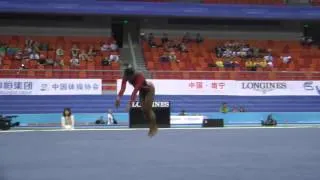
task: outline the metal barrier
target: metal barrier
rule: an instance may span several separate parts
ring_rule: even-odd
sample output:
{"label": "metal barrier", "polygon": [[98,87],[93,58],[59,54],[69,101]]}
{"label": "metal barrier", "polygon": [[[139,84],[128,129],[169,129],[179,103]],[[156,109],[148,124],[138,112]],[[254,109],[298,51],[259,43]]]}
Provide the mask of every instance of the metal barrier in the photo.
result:
{"label": "metal barrier", "polygon": [[[288,71],[149,71],[152,79],[218,79],[225,80],[229,79],[240,80],[320,80],[320,72]],[[28,69],[24,70],[12,69],[0,69],[0,78],[100,78],[106,81],[114,82],[114,80],[121,78],[122,74],[121,70],[81,70],[77,69],[63,70],[54,69],[50,70]]]}

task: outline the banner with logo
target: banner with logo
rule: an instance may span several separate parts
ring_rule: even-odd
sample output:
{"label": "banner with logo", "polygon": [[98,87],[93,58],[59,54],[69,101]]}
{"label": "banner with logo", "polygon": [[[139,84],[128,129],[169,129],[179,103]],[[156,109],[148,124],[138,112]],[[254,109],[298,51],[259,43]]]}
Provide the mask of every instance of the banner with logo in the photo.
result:
{"label": "banner with logo", "polygon": [[[155,93],[158,95],[226,95],[225,92],[230,92],[233,90],[232,89],[236,88],[236,84],[235,81],[231,80],[230,81],[226,80],[178,80],[148,79],[147,81],[151,82],[154,84],[155,88]],[[133,88],[128,82],[126,85],[125,95],[131,95]],[[122,80],[117,80],[117,92],[119,92],[121,88],[121,84]]]}
{"label": "banner with logo", "polygon": [[102,95],[102,79],[0,79],[0,95]]}
{"label": "banner with logo", "polygon": [[[152,82],[155,86],[157,95],[217,95],[240,96],[316,96],[320,95],[320,81],[246,81],[224,80],[161,80],[153,79],[148,81]],[[131,95],[133,88],[129,83],[127,83],[124,95]],[[122,80],[117,80],[117,91],[120,92],[121,84]]]}
{"label": "banner with logo", "polygon": [[309,94],[316,95],[320,96],[320,81],[306,81],[303,83],[303,87],[306,92],[306,94]]}

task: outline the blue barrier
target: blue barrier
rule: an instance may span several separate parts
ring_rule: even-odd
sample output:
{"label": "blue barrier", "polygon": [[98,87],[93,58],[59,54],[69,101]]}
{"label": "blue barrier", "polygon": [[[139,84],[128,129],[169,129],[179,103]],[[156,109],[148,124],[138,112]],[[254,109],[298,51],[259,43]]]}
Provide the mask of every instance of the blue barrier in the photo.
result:
{"label": "blue barrier", "polygon": [[[224,119],[225,124],[228,125],[254,124],[260,124],[261,120],[265,120],[270,113],[268,112],[250,112],[242,113],[229,113],[225,114],[221,113],[199,113],[210,118],[219,118]],[[318,112],[273,112],[272,114],[275,119],[281,124],[320,124],[320,113]],[[32,123],[46,124],[49,123],[60,123],[61,114],[56,113],[54,114],[20,114],[16,121],[20,121],[22,125],[26,125]],[[106,117],[104,113],[75,113],[74,115],[77,123],[92,123],[96,120],[102,116]],[[128,124],[128,113],[115,113],[115,117],[120,124]],[[176,115],[174,112],[172,115]]]}
{"label": "blue barrier", "polygon": [[[218,112],[222,102],[227,102],[230,107],[237,106],[243,106],[249,112],[320,112],[320,96],[256,96],[252,97],[238,96],[156,96],[156,101],[171,101],[172,105],[171,112],[179,112],[184,109],[188,112],[196,113],[201,112],[207,113],[214,112]],[[78,113],[100,113],[105,112],[109,109],[114,109],[114,105],[115,95],[88,95],[62,96],[56,95],[58,96],[0,96],[0,114],[37,114],[58,113],[62,112],[63,108],[68,107],[72,108],[73,112]],[[114,111],[118,113],[124,112],[129,97],[125,96],[122,101],[121,107],[117,110]]]}
{"label": "blue barrier", "polygon": [[95,14],[118,15],[122,15],[126,16],[135,15],[181,17],[213,17],[226,18],[271,19],[315,20],[320,19],[320,11],[318,7],[304,6],[275,6],[253,5],[216,5],[194,4],[168,3],[157,3],[135,2],[106,2],[86,0],[78,1],[77,2],[69,0],[65,1],[50,1],[50,2],[43,0],[31,1],[17,0],[11,1],[0,1],[0,12],[27,13],[47,13],[80,14]]}

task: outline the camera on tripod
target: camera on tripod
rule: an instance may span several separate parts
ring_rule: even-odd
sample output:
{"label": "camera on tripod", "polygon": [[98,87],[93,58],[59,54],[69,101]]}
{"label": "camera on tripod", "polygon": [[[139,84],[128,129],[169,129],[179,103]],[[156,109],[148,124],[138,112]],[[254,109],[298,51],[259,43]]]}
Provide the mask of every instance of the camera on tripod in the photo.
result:
{"label": "camera on tripod", "polygon": [[8,130],[12,127],[16,127],[20,125],[20,122],[16,122],[12,123],[12,121],[13,119],[19,117],[17,116],[6,116],[0,115],[0,130]]}

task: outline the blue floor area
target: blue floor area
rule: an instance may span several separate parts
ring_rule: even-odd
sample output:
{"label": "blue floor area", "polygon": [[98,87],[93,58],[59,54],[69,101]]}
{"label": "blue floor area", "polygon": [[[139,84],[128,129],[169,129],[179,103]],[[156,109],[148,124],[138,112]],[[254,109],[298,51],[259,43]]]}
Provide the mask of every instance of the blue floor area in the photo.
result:
{"label": "blue floor area", "polygon": [[[227,125],[252,124],[260,124],[261,120],[265,120],[270,113],[270,112],[247,112],[243,113],[239,112],[233,113],[234,112],[223,114],[225,113],[198,113],[210,119],[224,119],[224,123]],[[320,124],[320,112],[271,112],[273,117],[278,123],[285,124]],[[21,125],[25,126],[37,124],[40,124],[44,125],[49,123],[52,124],[61,124],[61,114],[59,113],[54,114],[21,114],[14,120],[21,122]],[[93,123],[102,116],[104,116],[104,120],[106,120],[106,113],[78,113],[74,115],[77,124],[86,125],[89,123]],[[120,125],[129,125],[129,117],[128,113],[115,113],[115,117]],[[177,113],[173,113],[170,115],[177,115]],[[195,115],[194,113],[189,115]]]}
{"label": "blue floor area", "polygon": [[[226,102],[231,110],[235,105],[236,107],[243,106],[247,112],[320,112],[320,96],[241,96],[185,96],[163,95],[161,96],[156,96],[156,101],[171,101],[171,112],[181,112],[181,109],[191,113],[208,112],[219,112],[222,103]],[[109,109],[111,109],[118,113],[122,113],[125,112],[126,107],[129,97],[125,96],[122,101],[121,107],[118,109],[114,108],[115,95],[103,95],[71,96],[57,96],[0,96],[0,112],[3,114],[17,114],[62,113],[64,107],[70,107],[74,113],[101,113],[105,112]]]}
{"label": "blue floor area", "polygon": [[89,131],[41,132],[0,133],[0,154],[6,154],[0,156],[0,180],[69,180],[73,179],[78,180],[101,180],[105,179],[118,180],[151,180],[193,180],[197,179],[206,180],[216,179],[221,180],[281,180],[285,179],[296,180],[319,180],[320,174],[320,145],[319,141],[320,129],[308,129],[236,129],[180,130],[161,130],[158,135],[153,138],[147,138],[147,130],[131,131]]}

